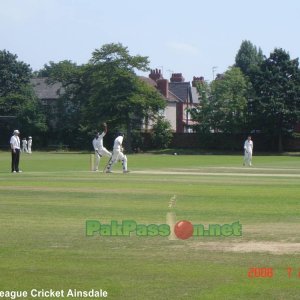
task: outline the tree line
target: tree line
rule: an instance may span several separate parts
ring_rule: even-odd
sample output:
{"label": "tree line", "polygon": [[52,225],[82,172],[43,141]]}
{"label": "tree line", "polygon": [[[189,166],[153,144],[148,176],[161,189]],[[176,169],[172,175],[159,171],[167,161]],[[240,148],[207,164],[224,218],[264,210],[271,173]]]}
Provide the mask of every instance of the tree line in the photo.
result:
{"label": "tree line", "polygon": [[[158,124],[154,128],[154,145],[166,147],[170,138],[170,127],[167,121],[159,116],[159,112],[165,108],[166,102],[157,90],[143,81],[136,75],[136,71],[149,71],[149,57],[130,54],[128,48],[119,43],[112,43],[95,50],[86,64],[78,65],[72,61],[50,62],[40,70],[33,72],[28,64],[17,60],[17,56],[6,50],[0,51],[0,131],[0,143],[5,143],[12,128],[17,126],[22,134],[35,136],[35,141],[42,146],[49,144],[65,144],[73,148],[89,148],[91,138],[104,122],[108,123],[111,132],[122,131],[126,133],[128,151],[144,143],[141,128],[144,121],[149,119]],[[197,124],[194,129],[201,135],[211,135],[215,133],[235,134],[259,132],[270,136],[277,143],[278,151],[282,151],[282,141],[285,136],[293,134],[294,127],[300,120],[300,75],[298,58],[292,59],[287,51],[277,48],[266,58],[261,49],[256,47],[249,41],[243,41],[236,55],[234,64],[226,72],[217,75],[216,79],[211,82],[202,81],[196,84],[200,98],[200,105],[190,111]],[[46,77],[49,85],[60,82],[63,91],[57,101],[57,108],[55,112],[47,111],[38,100],[29,79]]]}
{"label": "tree line", "polygon": [[[104,44],[100,49],[96,49],[87,64],[79,65],[67,60],[56,63],[51,62],[38,71],[32,73],[29,66],[22,62],[18,62],[16,56],[6,51],[1,52],[1,86],[4,92],[0,94],[0,101],[5,105],[0,107],[0,115],[13,115],[17,117],[21,132],[31,130],[31,135],[40,138],[40,142],[46,144],[64,144],[76,149],[91,148],[91,139],[100,128],[103,122],[107,122],[111,133],[122,132],[126,133],[127,150],[129,151],[141,141],[140,131],[145,118],[155,121],[158,112],[165,108],[165,102],[161,94],[154,88],[136,76],[136,71],[149,71],[149,57],[138,55],[130,55],[129,50],[121,44]],[[29,81],[31,77],[46,78],[49,85],[59,82],[62,86],[62,92],[56,104],[57,109],[53,112],[45,110],[34,96],[33,89]],[[27,111],[30,103],[31,111]]]}
{"label": "tree line", "polygon": [[200,106],[191,110],[193,118],[199,122],[195,129],[203,135],[207,135],[218,132],[229,134],[241,134],[261,133],[269,138],[270,142],[276,143],[277,148],[280,153],[283,149],[283,138],[293,134],[295,127],[300,121],[300,74],[298,58],[292,60],[288,52],[280,48],[275,48],[273,52],[268,57],[264,56],[262,50],[253,45],[250,41],[243,41],[240,48],[235,57],[235,64],[228,69],[225,73],[217,75],[216,79],[209,83],[203,81],[197,83],[197,88],[200,95]]}

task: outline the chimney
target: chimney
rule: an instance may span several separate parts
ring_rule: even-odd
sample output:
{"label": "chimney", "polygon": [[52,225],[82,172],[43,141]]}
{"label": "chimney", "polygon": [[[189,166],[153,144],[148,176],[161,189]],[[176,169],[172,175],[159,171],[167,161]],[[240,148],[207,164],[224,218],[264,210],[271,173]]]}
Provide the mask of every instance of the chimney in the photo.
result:
{"label": "chimney", "polygon": [[183,73],[173,73],[170,79],[171,82],[184,82],[185,79],[184,78],[182,74]]}
{"label": "chimney", "polygon": [[194,87],[196,87],[196,84],[199,83],[204,83],[204,77],[203,76],[199,77],[195,77],[194,75],[192,83],[193,88]]}
{"label": "chimney", "polygon": [[169,96],[169,83],[167,79],[160,79],[158,80],[157,81],[157,88],[167,99]]}
{"label": "chimney", "polygon": [[163,77],[160,69],[154,69],[156,70],[151,70],[149,75],[149,79],[150,78],[156,82],[157,80],[162,79],[163,79]]}

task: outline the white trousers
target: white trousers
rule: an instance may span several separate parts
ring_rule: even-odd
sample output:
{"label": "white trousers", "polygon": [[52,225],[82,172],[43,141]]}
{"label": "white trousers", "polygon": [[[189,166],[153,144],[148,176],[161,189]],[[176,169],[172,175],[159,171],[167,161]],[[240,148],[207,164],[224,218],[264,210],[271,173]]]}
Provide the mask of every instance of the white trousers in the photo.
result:
{"label": "white trousers", "polygon": [[103,148],[98,150],[99,151],[95,151],[95,169],[93,170],[97,171],[99,167],[100,160],[102,156],[106,156],[111,157],[112,154],[104,147]]}
{"label": "white trousers", "polygon": [[246,165],[251,166],[252,164],[252,151],[246,151],[245,149],[244,156],[244,165]]}
{"label": "white trousers", "polygon": [[123,154],[120,150],[113,150],[112,158],[111,159],[107,167],[107,170],[111,170],[113,165],[114,164],[118,161],[122,161],[123,171],[127,171],[127,156]]}

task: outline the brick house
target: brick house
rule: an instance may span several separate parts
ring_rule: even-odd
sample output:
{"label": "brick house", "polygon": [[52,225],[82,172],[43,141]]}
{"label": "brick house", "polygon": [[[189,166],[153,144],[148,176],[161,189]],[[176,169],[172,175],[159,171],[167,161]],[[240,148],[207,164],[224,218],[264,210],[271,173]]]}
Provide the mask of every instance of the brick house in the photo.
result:
{"label": "brick house", "polygon": [[[199,80],[204,80],[203,77],[194,77],[193,84],[185,81],[181,73],[173,73],[170,79],[170,82],[162,76],[161,70],[156,69],[150,71],[149,77],[147,82],[157,88],[166,100],[167,104],[165,109],[161,114],[169,121],[174,132],[181,133],[188,132],[192,132],[192,127],[191,127],[194,123],[188,111],[189,108],[196,107],[199,103],[199,96],[197,90],[195,86],[195,82]],[[151,124],[144,130],[151,128]],[[145,77],[140,79],[144,79],[146,82]],[[153,81],[149,82],[149,79]]]}
{"label": "brick house", "polygon": [[[151,70],[149,77],[139,76],[139,78],[148,84],[156,88],[163,96],[166,102],[166,108],[161,113],[170,123],[173,131],[178,133],[191,132],[191,127],[194,123],[186,109],[197,106],[199,103],[199,97],[194,83],[199,80],[204,80],[203,77],[198,78],[194,76],[193,84],[185,81],[181,73],[173,73],[169,81],[163,78],[161,70],[155,70]],[[64,91],[61,83],[48,84],[47,78],[36,78],[31,79],[31,83],[37,96],[41,102],[49,118],[48,122],[55,128],[56,120],[55,116],[59,113],[58,111],[57,102],[59,98]],[[153,123],[150,121],[143,125],[143,129],[147,132],[151,128]]]}

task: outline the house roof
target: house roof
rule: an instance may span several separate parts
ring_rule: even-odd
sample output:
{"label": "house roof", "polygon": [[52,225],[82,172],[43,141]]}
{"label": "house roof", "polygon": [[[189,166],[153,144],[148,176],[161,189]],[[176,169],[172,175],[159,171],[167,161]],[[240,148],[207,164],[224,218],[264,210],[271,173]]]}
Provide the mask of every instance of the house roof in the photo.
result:
{"label": "house roof", "polygon": [[190,103],[199,104],[199,95],[196,88],[195,87],[191,87],[190,82],[170,82],[169,85],[169,94],[174,95],[178,101],[183,102],[189,101]]}
{"label": "house roof", "polygon": [[60,93],[62,89],[62,85],[61,83],[57,83],[51,84],[47,83],[47,78],[34,78],[30,80],[36,95],[39,99],[57,99],[60,97]]}
{"label": "house roof", "polygon": [[177,96],[169,90],[169,96],[167,100],[170,102],[182,102],[182,100]]}
{"label": "house roof", "polygon": [[[199,96],[197,91],[195,87],[191,87],[189,82],[169,82],[169,94],[168,98],[162,97],[168,102],[185,102],[189,99],[191,103],[199,104]],[[58,99],[63,90],[61,83],[48,84],[47,78],[43,78],[37,78],[31,79],[31,83],[33,86],[36,96],[40,99]],[[146,83],[156,88],[158,84],[150,78],[143,76],[139,76],[140,79]]]}
{"label": "house roof", "polygon": [[[150,85],[156,88],[157,88],[157,82],[152,79],[148,77],[142,76],[138,76],[141,80]],[[173,94],[169,91],[169,96],[167,99],[162,93],[161,96],[166,100],[164,101],[171,102],[180,102],[180,100],[177,96]]]}
{"label": "house roof", "polygon": [[154,87],[157,87],[157,83],[152,79],[148,77],[142,76],[138,76],[141,80],[150,85]]}
{"label": "house roof", "polygon": [[199,94],[196,87],[191,87],[192,101],[194,104],[198,104],[200,103],[199,100]]}
{"label": "house roof", "polygon": [[191,98],[190,91],[190,82],[170,82],[169,85],[169,90],[172,94],[176,95],[181,102],[185,102],[189,99]]}

